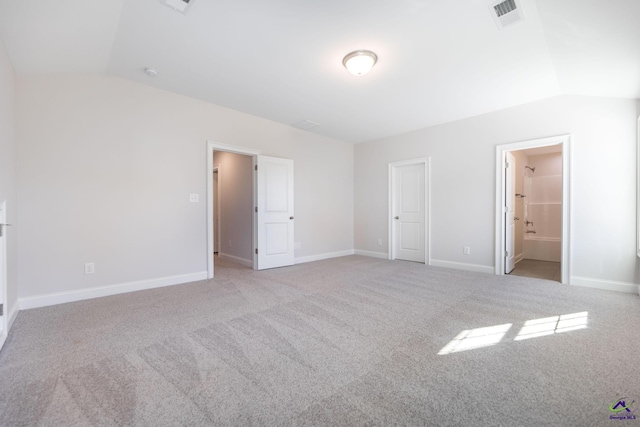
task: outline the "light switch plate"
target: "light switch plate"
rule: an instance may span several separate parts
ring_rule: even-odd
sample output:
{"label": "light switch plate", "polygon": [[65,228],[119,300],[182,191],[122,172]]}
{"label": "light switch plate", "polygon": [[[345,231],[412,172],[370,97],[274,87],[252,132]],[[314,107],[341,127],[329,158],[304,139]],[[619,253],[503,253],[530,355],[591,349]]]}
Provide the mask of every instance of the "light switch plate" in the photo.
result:
{"label": "light switch plate", "polygon": [[92,263],[85,263],[84,268],[84,273],[87,274],[94,274],[95,272],[95,263],[91,262]]}

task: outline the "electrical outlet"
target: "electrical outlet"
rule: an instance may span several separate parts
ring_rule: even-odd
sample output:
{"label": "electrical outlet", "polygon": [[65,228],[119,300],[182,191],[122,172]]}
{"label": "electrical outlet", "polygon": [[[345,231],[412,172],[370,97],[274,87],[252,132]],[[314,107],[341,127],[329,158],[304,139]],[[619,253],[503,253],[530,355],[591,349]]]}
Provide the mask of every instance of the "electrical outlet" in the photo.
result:
{"label": "electrical outlet", "polygon": [[294,249],[301,249],[301,243],[299,242],[295,242],[294,245]]}
{"label": "electrical outlet", "polygon": [[195,193],[191,193],[189,199],[190,202],[194,203],[199,202],[199,194]]}
{"label": "electrical outlet", "polygon": [[470,255],[471,250],[469,246],[464,246],[463,249],[463,254],[466,255]]}
{"label": "electrical outlet", "polygon": [[94,274],[95,272],[95,263],[91,262],[92,263],[85,263],[84,268],[84,273],[87,274]]}
{"label": "electrical outlet", "polygon": [[382,239],[378,239],[377,242],[378,246],[382,246]]}

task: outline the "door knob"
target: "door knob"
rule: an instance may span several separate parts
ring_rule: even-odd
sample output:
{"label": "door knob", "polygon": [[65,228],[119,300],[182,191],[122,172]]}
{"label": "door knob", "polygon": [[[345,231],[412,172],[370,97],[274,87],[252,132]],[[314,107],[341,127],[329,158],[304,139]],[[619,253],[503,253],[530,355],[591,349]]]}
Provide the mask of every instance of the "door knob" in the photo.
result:
{"label": "door knob", "polygon": [[399,216],[395,216],[394,219],[397,220],[399,219]]}
{"label": "door knob", "polygon": [[294,219],[294,216],[290,216],[289,219],[292,220]]}

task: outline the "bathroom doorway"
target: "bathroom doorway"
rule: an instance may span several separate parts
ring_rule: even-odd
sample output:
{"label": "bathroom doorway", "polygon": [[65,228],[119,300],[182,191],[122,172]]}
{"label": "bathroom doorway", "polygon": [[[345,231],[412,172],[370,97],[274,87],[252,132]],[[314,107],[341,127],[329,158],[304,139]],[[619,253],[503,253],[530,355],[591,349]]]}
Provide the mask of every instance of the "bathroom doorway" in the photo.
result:
{"label": "bathroom doorway", "polygon": [[515,185],[514,191],[515,201],[515,212],[514,255],[515,267],[508,274],[558,281],[561,281],[562,214],[562,146],[559,144],[510,152],[514,159]]}
{"label": "bathroom doorway", "polygon": [[546,279],[565,283],[569,283],[569,198],[569,135],[554,137],[497,146],[496,267],[496,274],[508,274]]}

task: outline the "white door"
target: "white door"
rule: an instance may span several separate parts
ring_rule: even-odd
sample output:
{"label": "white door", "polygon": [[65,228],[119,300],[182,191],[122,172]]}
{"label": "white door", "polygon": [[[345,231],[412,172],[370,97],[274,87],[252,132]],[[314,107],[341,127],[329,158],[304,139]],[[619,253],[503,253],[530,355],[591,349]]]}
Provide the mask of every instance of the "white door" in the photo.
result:
{"label": "white door", "polygon": [[257,169],[257,266],[257,270],[294,265],[294,192],[293,160],[258,155],[256,159]]}
{"label": "white door", "polygon": [[516,164],[515,157],[508,151],[505,155],[505,165],[504,169],[505,173],[505,254],[505,273],[508,274],[514,269],[515,265],[514,261],[515,259],[515,194]]}
{"label": "white door", "polygon": [[7,326],[8,308],[6,305],[6,234],[7,230],[5,225],[6,223],[6,203],[3,202],[0,206],[0,350],[7,338]]}
{"label": "white door", "polygon": [[396,166],[392,168],[392,224],[392,258],[425,263],[425,244],[426,240],[425,227],[425,163],[419,163],[402,166]]}

